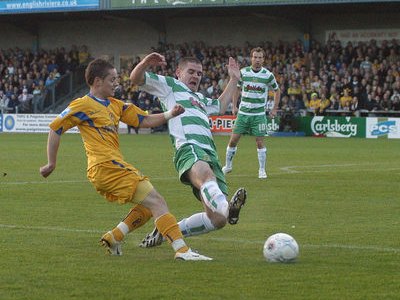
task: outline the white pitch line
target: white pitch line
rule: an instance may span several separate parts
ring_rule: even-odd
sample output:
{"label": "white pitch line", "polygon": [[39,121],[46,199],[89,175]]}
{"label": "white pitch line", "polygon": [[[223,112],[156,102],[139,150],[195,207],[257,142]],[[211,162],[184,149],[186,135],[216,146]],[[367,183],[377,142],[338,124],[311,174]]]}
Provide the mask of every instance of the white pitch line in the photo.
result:
{"label": "white pitch line", "polygon": [[[329,244],[316,245],[310,244],[303,244],[300,246],[308,248],[337,248],[353,250],[367,250],[374,251],[389,252],[400,253],[400,248],[383,247],[371,246],[361,246],[351,245]],[[266,241],[244,240],[228,238],[209,238],[209,240],[224,242],[242,243],[259,244],[264,244],[265,242]],[[199,238],[197,237],[190,237],[193,238]]]}
{"label": "white pitch line", "polygon": [[78,229],[68,228],[56,227],[36,226],[30,226],[16,225],[4,224],[0,224],[0,228],[11,229],[16,229],[35,230],[44,230],[53,231],[70,232],[74,232],[93,233],[101,233],[104,232],[99,230],[85,229]]}
{"label": "white pitch line", "polygon": [[[30,185],[39,184],[37,185],[44,184],[56,184],[75,183],[91,183],[87,180],[57,180],[51,181],[43,180],[41,181],[25,181],[5,182],[0,182],[0,185]],[[149,176],[150,180],[166,180],[177,179],[178,181],[177,177],[155,177]]]}
{"label": "white pitch line", "polygon": [[[301,247],[310,248],[336,248],[350,250],[361,250],[383,252],[387,252],[400,253],[400,248],[387,247],[369,246],[346,245],[334,244],[323,244],[319,245],[309,244],[302,244]],[[57,227],[35,226],[12,225],[8,224],[0,224],[0,228],[7,229],[39,230],[80,233],[92,233],[99,234],[104,233],[104,229],[103,231],[95,229],[78,229]],[[265,241],[257,240],[245,240],[243,239],[229,238],[211,237],[207,235],[207,240],[218,242],[223,242],[247,244],[254,244],[263,245]],[[195,236],[189,238],[193,239],[204,239],[205,237]]]}
{"label": "white pitch line", "polygon": [[0,185],[19,185],[36,184],[55,184],[74,183],[78,183],[89,182],[86,180],[62,180],[48,181],[45,180],[41,181],[27,181],[9,182],[0,182]]}
{"label": "white pitch line", "polygon": [[[313,169],[330,168],[341,168],[359,166],[359,167],[366,166],[383,165],[380,163],[373,164],[370,163],[366,164],[331,164],[295,166],[287,166],[278,168],[283,172],[270,172],[269,174],[273,176],[280,175],[298,174],[305,173],[319,173],[330,172],[330,169],[318,170],[312,170]],[[90,182],[87,180],[56,180],[52,181],[48,180],[42,180],[40,181],[27,181],[5,182],[0,182],[0,185],[24,185],[45,184],[86,183]],[[357,170],[355,169],[341,170],[341,172],[372,171],[396,171],[400,170],[400,166],[399,168],[371,169],[363,169]],[[168,177],[159,177],[149,175],[150,180],[178,180],[176,176]],[[239,178],[237,177],[246,178],[254,178],[254,174],[229,174],[227,178],[232,177]],[[294,170],[297,168],[302,169],[302,170]],[[311,170],[304,170],[305,169],[311,169]]]}
{"label": "white pitch line", "polygon": [[[300,165],[290,166],[280,167],[279,169],[287,173],[295,173],[316,172],[321,172],[319,171],[309,171],[301,170],[303,171],[295,170],[293,169],[309,169],[330,168],[334,168],[351,167],[358,166],[356,167],[361,167],[378,166],[382,166],[382,163],[363,163],[361,164],[330,164],[310,165]],[[400,168],[393,168],[390,170],[397,170]],[[384,169],[385,171],[389,169]],[[389,165],[392,166],[392,164]]]}
{"label": "white pitch line", "polygon": [[[281,170],[288,173],[301,173],[305,171],[302,171],[295,170],[293,169],[300,168],[317,168],[336,167],[345,167],[356,166],[360,166],[360,164],[324,164],[322,165],[318,165],[300,166],[289,166],[278,168]],[[368,165],[370,165],[369,163]]]}

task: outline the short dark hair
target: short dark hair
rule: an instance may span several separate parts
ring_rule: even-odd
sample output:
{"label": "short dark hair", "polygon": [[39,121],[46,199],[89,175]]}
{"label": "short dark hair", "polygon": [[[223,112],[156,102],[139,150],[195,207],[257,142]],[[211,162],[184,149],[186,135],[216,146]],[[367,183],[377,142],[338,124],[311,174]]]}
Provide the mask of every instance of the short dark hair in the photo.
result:
{"label": "short dark hair", "polygon": [[86,82],[89,86],[93,85],[94,81],[96,77],[103,79],[108,75],[109,70],[114,69],[114,66],[110,63],[103,59],[99,58],[90,62],[87,67],[85,71],[85,76]]}
{"label": "short dark hair", "polygon": [[260,52],[264,55],[262,56],[265,57],[265,52],[261,47],[257,47],[252,49],[251,48],[250,57],[252,57],[254,52]]}
{"label": "short dark hair", "polygon": [[200,60],[198,58],[194,57],[183,57],[179,60],[178,65],[179,66],[177,67],[182,68],[188,63],[202,64]]}

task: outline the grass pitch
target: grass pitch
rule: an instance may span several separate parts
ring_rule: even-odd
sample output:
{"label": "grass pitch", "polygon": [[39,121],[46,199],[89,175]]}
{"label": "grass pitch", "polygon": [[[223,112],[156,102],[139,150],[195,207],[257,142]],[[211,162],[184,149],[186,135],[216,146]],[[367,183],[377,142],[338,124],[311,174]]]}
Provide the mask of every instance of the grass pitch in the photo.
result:
{"label": "grass pitch", "polygon": [[[38,172],[38,167],[46,162],[46,135],[1,134],[0,142],[0,299],[9,299],[400,299],[400,220],[400,140],[388,140],[300,138],[268,138],[268,180],[259,180],[257,155],[253,138],[243,136],[234,163],[234,170],[227,178],[231,195],[240,185],[248,189],[248,202],[244,207],[238,224],[203,236],[187,238],[188,245],[215,259],[211,262],[181,262],[173,260],[173,252],[167,244],[153,249],[141,249],[136,246],[153,226],[151,222],[128,236],[123,246],[124,256],[110,258],[98,244],[100,236],[119,222],[129,210],[129,206],[112,205],[96,193],[86,178],[86,159],[79,135],[63,135],[57,168],[48,179],[42,179]],[[156,188],[166,199],[172,212],[179,219],[201,210],[200,204],[194,200],[189,188],[179,183],[172,162],[172,148],[167,135],[122,135],[121,146],[126,160],[148,175]],[[300,256],[295,264],[272,264],[265,262],[261,252],[266,237],[277,232],[286,232],[295,237],[300,247]],[[216,136],[220,157],[224,160],[228,136]]]}

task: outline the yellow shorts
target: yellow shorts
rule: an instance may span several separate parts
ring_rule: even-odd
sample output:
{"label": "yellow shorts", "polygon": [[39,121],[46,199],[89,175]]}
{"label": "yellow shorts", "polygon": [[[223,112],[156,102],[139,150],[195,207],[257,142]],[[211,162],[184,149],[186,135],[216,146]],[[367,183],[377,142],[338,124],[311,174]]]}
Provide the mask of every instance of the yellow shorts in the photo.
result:
{"label": "yellow shorts", "polygon": [[98,193],[104,196],[109,202],[117,202],[121,204],[124,204],[128,202],[139,204],[144,200],[153,188],[153,187],[148,178],[148,177],[142,175],[140,171],[139,171],[131,165],[125,162],[118,162],[113,160],[95,165],[87,171],[87,176],[89,180],[95,187]]}

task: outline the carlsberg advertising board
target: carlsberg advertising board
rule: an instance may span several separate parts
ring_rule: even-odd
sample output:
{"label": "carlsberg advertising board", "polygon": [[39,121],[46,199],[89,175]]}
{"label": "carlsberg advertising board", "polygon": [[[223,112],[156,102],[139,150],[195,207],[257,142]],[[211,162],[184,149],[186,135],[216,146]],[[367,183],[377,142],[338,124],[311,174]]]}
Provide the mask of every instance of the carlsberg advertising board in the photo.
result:
{"label": "carlsberg advertising board", "polygon": [[314,136],[314,135],[330,137],[342,137],[346,138],[355,137],[365,137],[366,133],[366,125],[365,118],[345,117],[335,117],[315,116],[313,117],[307,117],[301,118],[300,124],[301,130],[305,132],[307,136]]}

